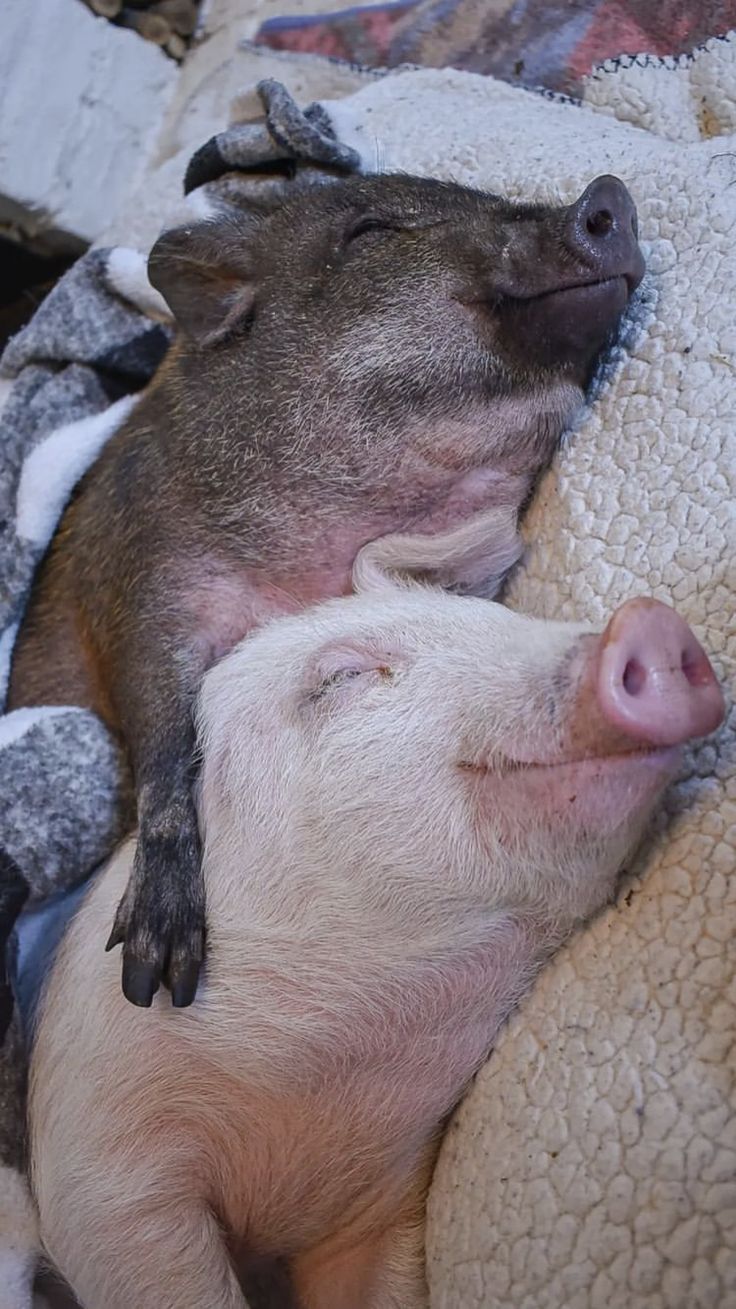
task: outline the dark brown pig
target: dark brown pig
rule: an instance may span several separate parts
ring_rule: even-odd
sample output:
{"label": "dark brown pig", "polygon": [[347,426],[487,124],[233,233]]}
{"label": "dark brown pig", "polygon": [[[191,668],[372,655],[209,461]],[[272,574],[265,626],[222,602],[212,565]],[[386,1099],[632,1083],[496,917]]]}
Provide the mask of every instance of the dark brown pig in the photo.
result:
{"label": "dark brown pig", "polygon": [[457,588],[490,595],[516,554],[515,515],[575,411],[598,356],[643,274],[633,202],[620,180],[600,177],[570,207],[522,206],[453,185],[401,176],[354,179],[311,190],[269,210],[169,232],[153,247],[148,272],[176,315],[181,337],[153,384],[76,491],[39,575],[15,653],[8,707],[51,703],[90,706],[121,734],[129,750],[137,790],[139,837],[133,873],[115,921],[109,944],[123,943],[123,990],[134,1004],[148,1005],[163,978],[177,1007],[192,1003],[204,950],[205,905],[197,821],[190,790],[195,773],[192,704],[204,671],[262,620],[349,590],[351,565],[364,543],[387,534],[432,535],[493,506],[508,507],[508,537],[470,572],[441,578]]}

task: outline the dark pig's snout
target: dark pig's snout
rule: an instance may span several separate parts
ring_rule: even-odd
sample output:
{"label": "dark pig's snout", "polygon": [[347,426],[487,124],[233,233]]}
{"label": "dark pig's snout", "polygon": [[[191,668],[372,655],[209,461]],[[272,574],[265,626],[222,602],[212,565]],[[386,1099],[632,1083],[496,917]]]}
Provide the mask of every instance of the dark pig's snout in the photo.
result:
{"label": "dark pig's snout", "polygon": [[612,278],[624,278],[629,294],[641,283],[645,268],[644,259],[638,243],[638,224],[635,204],[626,186],[616,176],[606,175],[594,180],[568,210],[565,232],[566,240],[572,253],[588,267],[593,278],[602,281]]}
{"label": "dark pig's snout", "polygon": [[593,180],[573,203],[540,217],[537,212],[530,217],[526,240],[519,225],[517,242],[510,241],[511,259],[498,288],[501,294],[501,342],[507,349],[520,351],[544,366],[568,366],[579,371],[584,385],[598,353],[610,339],[645,271],[645,261],[638,242],[638,225],[635,204],[623,181],[609,174]]}

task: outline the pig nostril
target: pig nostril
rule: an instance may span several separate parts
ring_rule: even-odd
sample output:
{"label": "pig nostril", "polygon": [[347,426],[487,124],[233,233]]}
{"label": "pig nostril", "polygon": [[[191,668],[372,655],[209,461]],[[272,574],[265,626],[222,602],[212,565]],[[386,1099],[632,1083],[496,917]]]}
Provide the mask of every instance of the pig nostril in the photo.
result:
{"label": "pig nostril", "polygon": [[614,225],[614,219],[612,213],[606,209],[601,209],[588,217],[586,223],[587,230],[592,235],[597,237],[606,235],[610,232]]}
{"label": "pig nostril", "polygon": [[644,668],[637,660],[632,658],[627,663],[624,670],[622,679],[624,689],[628,695],[634,697],[639,695],[643,689],[646,681],[646,673]]}
{"label": "pig nostril", "polygon": [[682,653],[681,660],[681,670],[690,687],[698,687],[709,684],[712,680],[711,672],[706,660],[690,653],[686,648]]}

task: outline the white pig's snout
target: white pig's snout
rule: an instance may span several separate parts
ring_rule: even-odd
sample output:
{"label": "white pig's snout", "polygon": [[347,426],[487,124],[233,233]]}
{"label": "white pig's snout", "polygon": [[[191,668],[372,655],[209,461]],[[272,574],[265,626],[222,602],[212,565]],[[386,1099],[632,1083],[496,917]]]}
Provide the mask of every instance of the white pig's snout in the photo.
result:
{"label": "white pig's snout", "polygon": [[[677,768],[681,744],[714,731],[724,717],[724,699],[708,659],[687,624],[669,607],[650,599],[636,599],[619,607],[602,634],[571,632],[566,653],[560,645],[551,660],[541,639],[536,648],[539,668],[556,666],[552,678],[539,677],[537,694],[513,716],[513,725],[491,756],[491,764],[462,761],[466,775],[481,786],[478,793],[495,831],[505,831],[517,837],[536,821],[549,834],[562,818],[561,832],[584,829],[601,833],[643,818]],[[489,785],[495,801],[492,808],[486,804]]]}
{"label": "white pig's snout", "polygon": [[724,698],[709,660],[688,625],[673,609],[652,599],[642,598],[626,602],[613,615],[602,635],[584,634],[576,639],[572,660],[564,662],[564,680],[570,677],[569,693],[555,694],[557,731],[543,739],[537,732],[526,749],[515,741],[507,754],[518,762],[561,764],[581,760],[667,750],[714,731],[724,719]]}
{"label": "white pig's snout", "polygon": [[600,640],[596,683],[597,699],[601,712],[608,723],[636,741],[655,747],[679,745],[693,738],[705,736],[717,728],[724,718],[724,698],[707,656],[686,623],[674,610],[652,599],[637,599],[628,602],[615,612]]}
{"label": "white pig's snout", "polygon": [[626,602],[615,612],[602,635],[584,637],[578,648],[580,680],[564,733],[563,755],[568,758],[623,754],[649,747],[653,750],[678,746],[694,738],[705,736],[718,727],[724,716],[724,699],[708,658],[687,624],[674,610],[654,600],[642,598]]}

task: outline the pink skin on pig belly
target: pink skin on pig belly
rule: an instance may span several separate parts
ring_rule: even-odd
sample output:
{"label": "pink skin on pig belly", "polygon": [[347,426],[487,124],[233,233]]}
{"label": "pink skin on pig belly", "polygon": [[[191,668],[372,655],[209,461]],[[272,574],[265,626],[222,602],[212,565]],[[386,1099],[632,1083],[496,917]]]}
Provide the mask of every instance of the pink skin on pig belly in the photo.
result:
{"label": "pink skin on pig belly", "polygon": [[[440,487],[434,487],[436,504],[414,517],[397,524],[378,519],[369,519],[326,529],[317,544],[305,543],[302,569],[285,576],[245,567],[235,568],[216,557],[200,558],[196,572],[191,569],[184,599],[196,636],[196,648],[203,651],[207,664],[214,663],[254,629],[276,616],[293,613],[327,598],[348,595],[352,589],[352,566],[361,547],[393,531],[427,537],[452,530],[455,526],[492,507],[516,503],[524,497],[530,479],[480,467],[458,476],[444,477]],[[460,568],[454,581],[461,583],[467,579]],[[473,579],[478,572],[478,560],[473,563]]]}
{"label": "pink skin on pig belly", "polygon": [[[540,952],[538,934],[510,915],[473,923],[474,939],[458,952],[440,942],[433,958],[423,941],[418,957],[405,957],[388,987],[384,973],[369,966],[375,952],[357,942],[308,940],[302,943],[300,970],[295,978],[292,943],[254,938],[245,947],[237,932],[223,937],[212,957],[209,980],[198,1010],[176,1015],[158,1008],[156,1025],[139,1023],[135,1012],[123,1022],[135,1036],[137,1067],[147,1067],[142,1083],[121,1063],[113,1097],[119,1096],[120,1114],[133,1110],[137,1141],[128,1163],[147,1171],[151,1159],[170,1159],[174,1170],[185,1140],[183,1187],[202,1186],[233,1244],[260,1256],[292,1254],[342,1231],[377,1233],[392,1221],[440,1123],[484,1057],[496,1031],[516,1001]],[[340,976],[340,987],[327,1004],[319,980],[311,993],[309,978]],[[388,949],[399,959],[400,943],[395,939]],[[245,975],[249,999],[240,994]],[[220,996],[210,1009],[208,995]]]}

